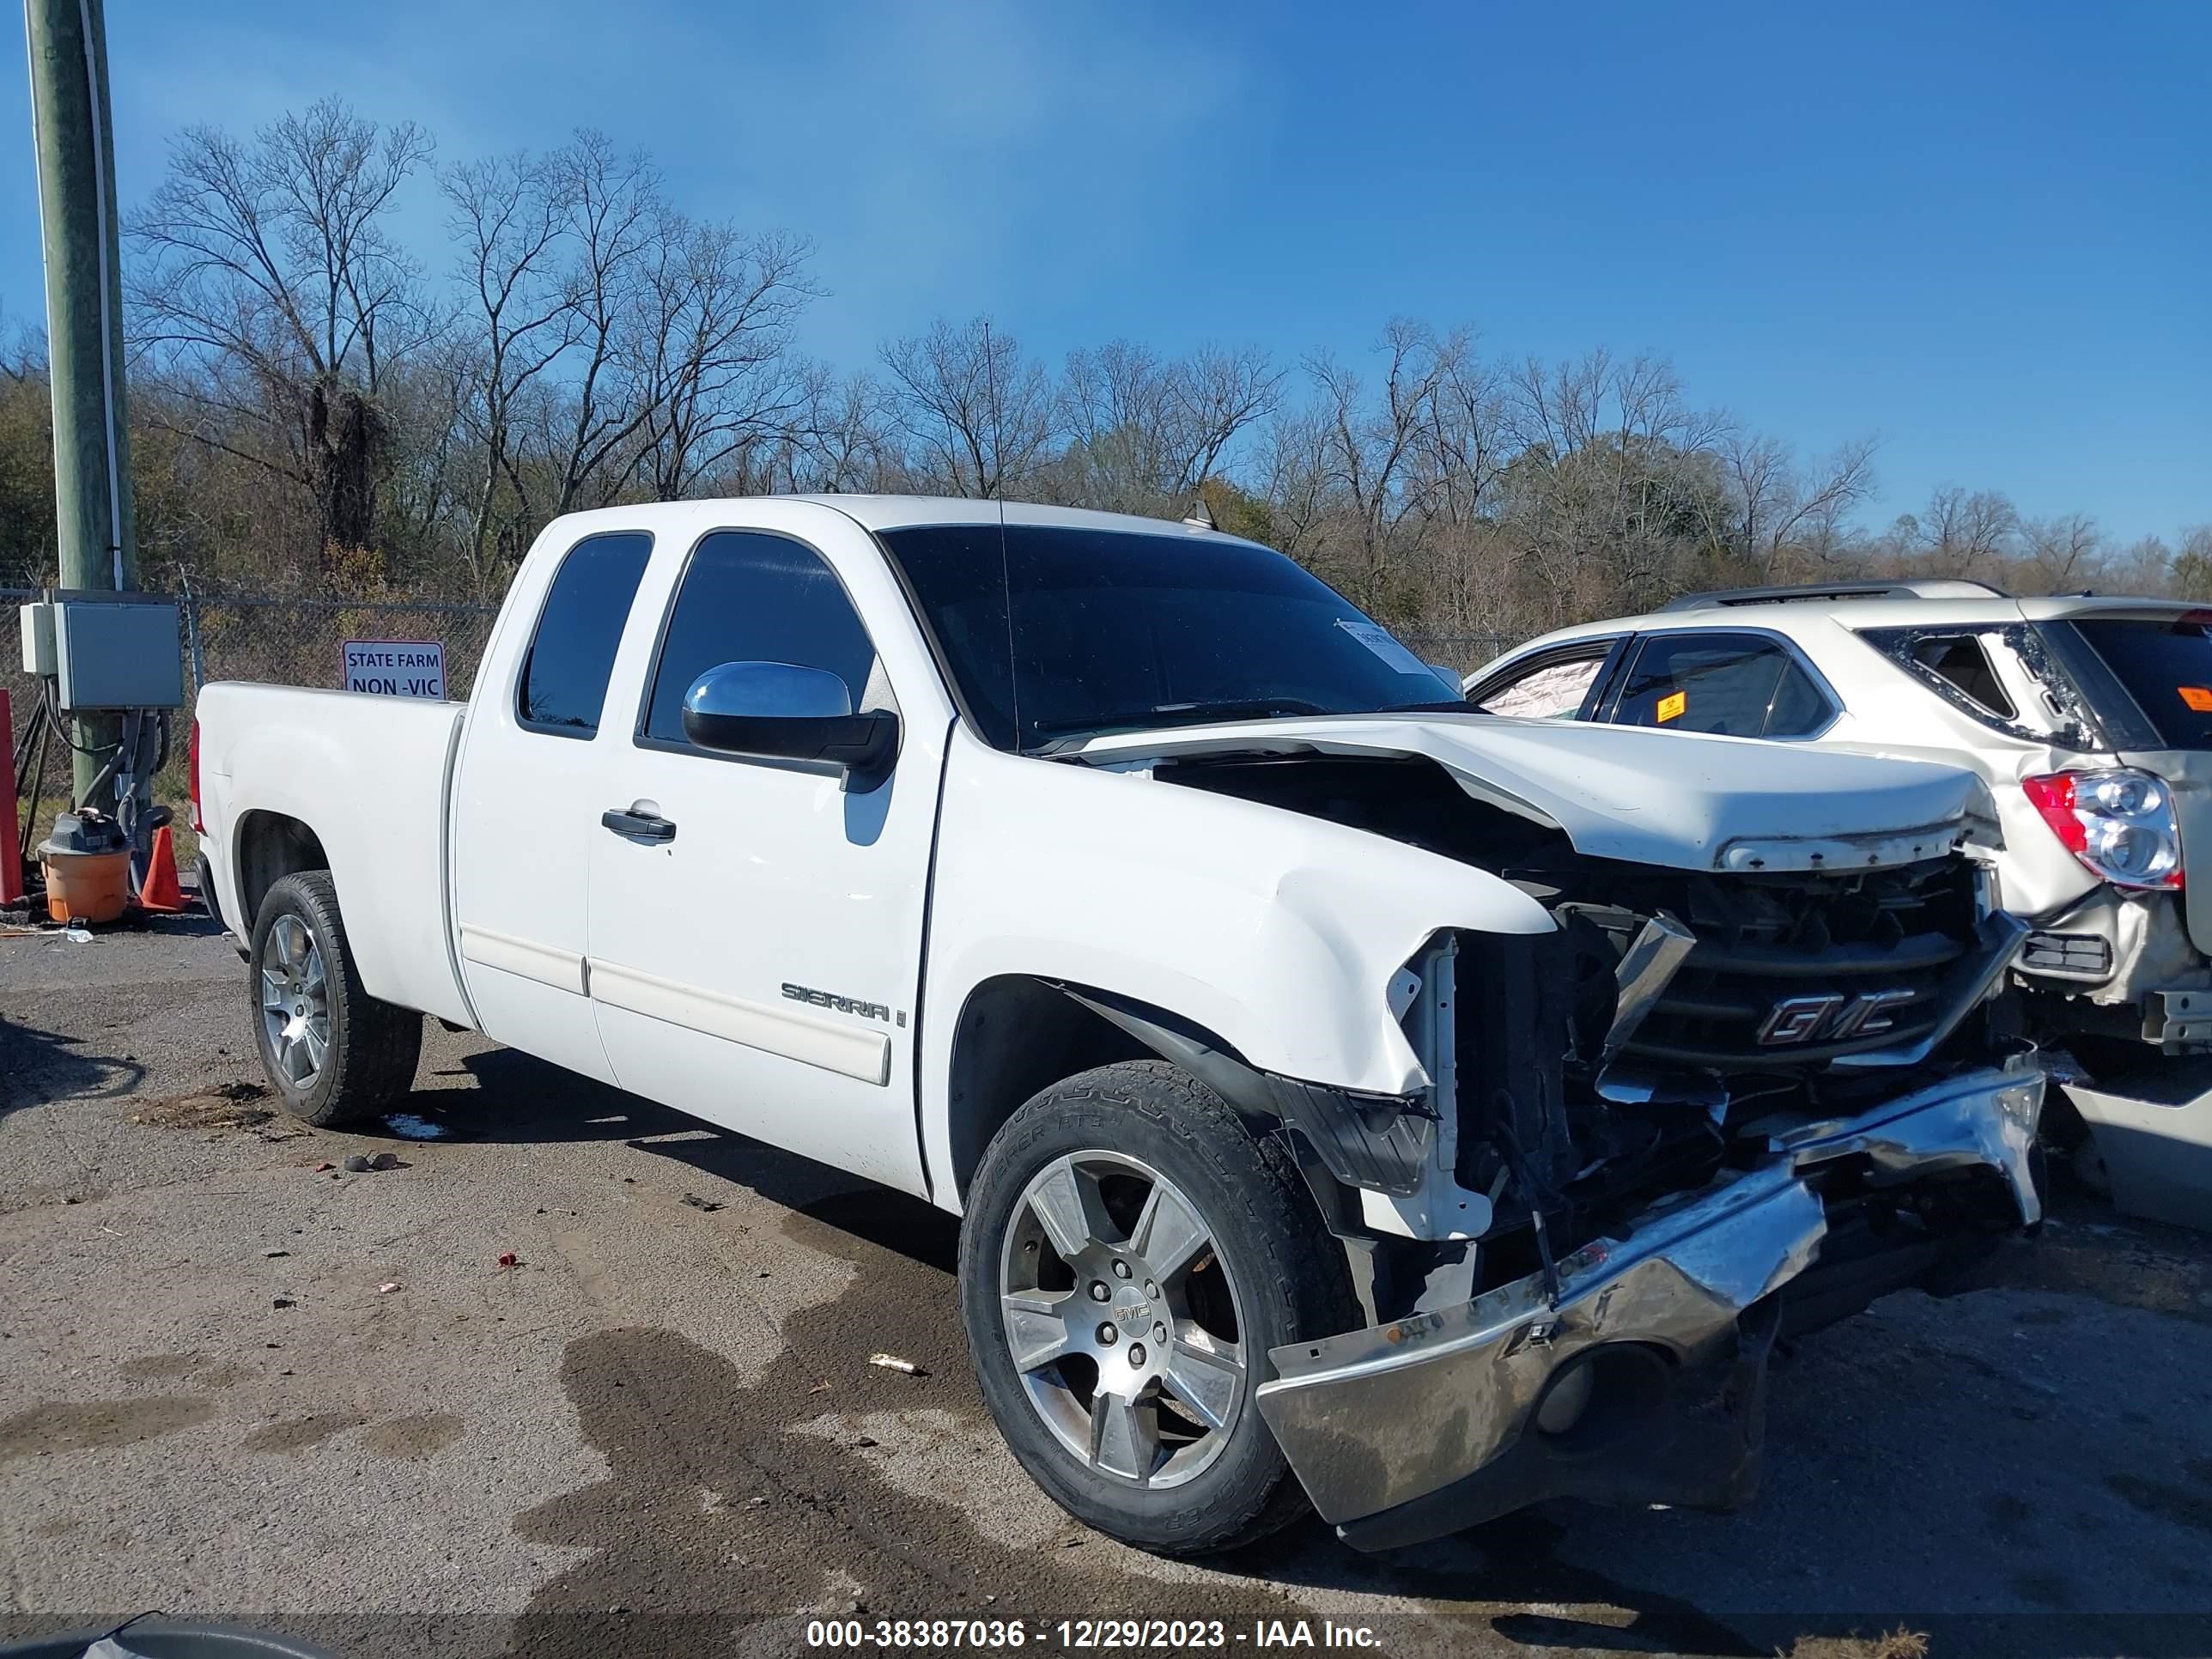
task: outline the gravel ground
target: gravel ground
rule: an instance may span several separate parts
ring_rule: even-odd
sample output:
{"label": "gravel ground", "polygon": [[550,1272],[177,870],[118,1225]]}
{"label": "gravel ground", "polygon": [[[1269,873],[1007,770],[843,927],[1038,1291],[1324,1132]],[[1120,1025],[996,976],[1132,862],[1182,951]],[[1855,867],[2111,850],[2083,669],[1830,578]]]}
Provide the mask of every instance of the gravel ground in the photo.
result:
{"label": "gravel ground", "polygon": [[[2212,1241],[2072,1208],[2006,1262],[1999,1285],[1942,1303],[1907,1292],[1800,1346],[1775,1372],[1766,1486],[1754,1508],[1731,1517],[1555,1505],[1397,1556],[1361,1558],[1315,1528],[1206,1568],[1155,1560],[1080,1530],[1040,1496],[1000,1446],[963,1362],[951,1275],[956,1224],[928,1207],[434,1026],[412,1105],[446,1139],[308,1131],[221,1091],[257,1079],[237,957],[206,925],[179,921],[75,945],[53,934],[0,941],[0,1638],[141,1612],[250,1620],[356,1656],[802,1652],[809,1617],[1024,1619],[1038,1627],[1101,1616],[1225,1620],[1230,1647],[1255,1648],[1267,1620],[1365,1626],[1386,1653],[1904,1654],[1917,1634],[1939,1655],[2212,1654]],[[349,1175],[345,1158],[383,1152],[401,1167]],[[878,1349],[912,1358],[920,1377],[868,1366]]]}

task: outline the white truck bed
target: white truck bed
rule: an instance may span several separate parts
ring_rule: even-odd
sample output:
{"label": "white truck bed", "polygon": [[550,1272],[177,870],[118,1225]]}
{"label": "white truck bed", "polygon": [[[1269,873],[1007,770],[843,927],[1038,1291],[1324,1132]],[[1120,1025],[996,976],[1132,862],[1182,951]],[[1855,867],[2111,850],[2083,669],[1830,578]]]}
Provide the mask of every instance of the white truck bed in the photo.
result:
{"label": "white truck bed", "polygon": [[[234,817],[232,777],[253,778],[253,811],[289,815],[313,824],[323,842],[365,988],[379,998],[455,1021],[470,1022],[451,948],[446,899],[449,870],[444,828],[454,750],[465,705],[335,691],[217,682],[204,689],[196,711],[201,731],[201,808],[210,836],[222,846],[240,848],[240,857],[213,861],[218,902],[242,943],[248,941],[267,879],[255,874],[252,811]],[[527,815],[518,812],[516,835],[530,834]],[[347,810],[333,815],[331,802],[346,802]],[[358,880],[368,891],[348,890]]]}

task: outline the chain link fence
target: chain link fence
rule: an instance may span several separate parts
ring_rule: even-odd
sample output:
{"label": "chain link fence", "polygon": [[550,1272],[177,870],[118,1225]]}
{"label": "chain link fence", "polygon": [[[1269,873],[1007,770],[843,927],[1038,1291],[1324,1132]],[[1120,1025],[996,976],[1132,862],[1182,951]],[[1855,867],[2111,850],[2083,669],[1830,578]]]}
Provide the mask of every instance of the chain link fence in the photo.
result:
{"label": "chain link fence", "polygon": [[[221,679],[342,690],[345,683],[343,647],[349,640],[434,641],[443,644],[448,696],[465,698],[499,609],[498,605],[428,601],[325,600],[257,596],[164,595],[179,604],[183,624],[180,641],[186,696],[185,719],[201,684]],[[11,636],[0,659],[0,688],[10,692],[19,737],[40,690],[37,678],[23,673],[20,653]],[[0,587],[0,608],[41,599],[40,590]]]}
{"label": "chain link fence", "polygon": [[[172,596],[179,606],[185,704],[173,719],[170,759],[155,781],[155,797],[175,812],[180,836],[185,821],[185,744],[200,687],[211,681],[236,680],[338,690],[346,685],[344,645],[349,641],[436,641],[442,646],[447,696],[467,697],[497,614],[497,605],[432,601],[358,601],[186,593]],[[9,719],[19,771],[27,762],[39,716],[42,688],[38,678],[24,672],[16,635],[12,628],[0,643],[0,689],[9,694]],[[43,782],[26,776],[17,790],[19,810],[33,813],[39,835],[70,787],[69,751],[64,743],[49,743]],[[44,597],[40,589],[0,588],[0,617]]]}

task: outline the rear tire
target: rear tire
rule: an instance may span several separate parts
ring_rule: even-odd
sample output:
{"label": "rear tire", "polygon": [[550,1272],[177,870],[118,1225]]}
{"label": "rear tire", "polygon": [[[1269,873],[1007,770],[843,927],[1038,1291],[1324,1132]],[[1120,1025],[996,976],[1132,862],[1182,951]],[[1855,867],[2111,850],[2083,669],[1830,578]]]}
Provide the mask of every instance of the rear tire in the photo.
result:
{"label": "rear tire", "polygon": [[331,878],[326,872],[311,870],[283,878],[265,895],[252,929],[249,982],[258,1048],[269,1079],[290,1115],[319,1127],[334,1127],[383,1115],[409,1094],[419,1060],[422,1015],[369,996],[362,988]]}
{"label": "rear tire", "polygon": [[1049,1497],[1085,1525],[1141,1548],[1166,1554],[1209,1553],[1247,1545],[1305,1516],[1310,1506],[1255,1405],[1270,1348],[1353,1329],[1361,1320],[1344,1255],[1325,1229],[1285,1148],[1256,1136],[1216,1093],[1164,1061],[1100,1066],[1048,1088],[1014,1114],[988,1146],[969,1192],[962,1230],[959,1284],[967,1338],[986,1402],[1014,1455]]}

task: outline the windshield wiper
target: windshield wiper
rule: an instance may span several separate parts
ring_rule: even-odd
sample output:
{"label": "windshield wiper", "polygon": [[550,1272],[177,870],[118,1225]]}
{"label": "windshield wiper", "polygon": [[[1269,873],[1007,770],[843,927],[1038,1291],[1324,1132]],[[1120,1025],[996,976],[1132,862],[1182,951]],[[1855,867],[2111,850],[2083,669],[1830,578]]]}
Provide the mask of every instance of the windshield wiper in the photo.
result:
{"label": "windshield wiper", "polygon": [[1304,700],[1291,698],[1267,698],[1225,701],[1164,703],[1138,710],[1027,722],[1030,729],[1041,735],[1103,731],[1121,726],[1138,727],[1243,719],[1262,719],[1290,714],[1311,715],[1335,712]]}

